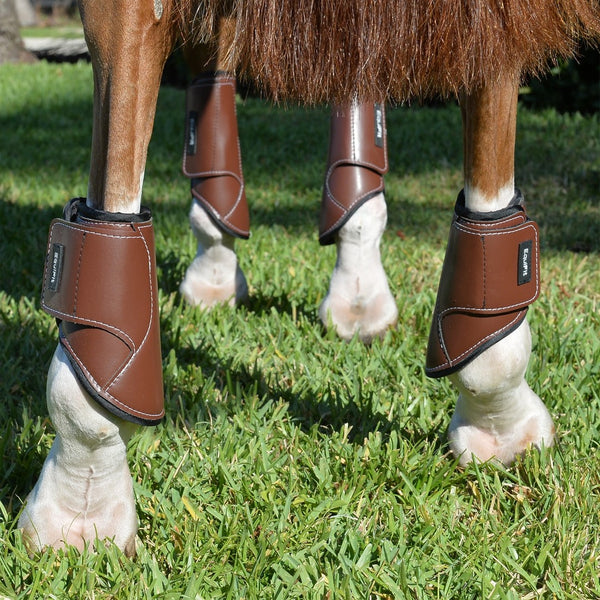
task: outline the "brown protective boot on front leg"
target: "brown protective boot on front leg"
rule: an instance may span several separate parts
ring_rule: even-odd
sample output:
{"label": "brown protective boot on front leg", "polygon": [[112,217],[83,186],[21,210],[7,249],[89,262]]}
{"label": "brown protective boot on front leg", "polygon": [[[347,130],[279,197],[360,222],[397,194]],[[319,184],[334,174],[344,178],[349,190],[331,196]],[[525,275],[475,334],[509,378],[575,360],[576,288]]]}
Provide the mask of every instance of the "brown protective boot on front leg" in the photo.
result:
{"label": "brown protective boot on front leg", "polygon": [[220,71],[215,74],[204,74],[194,80],[187,92],[186,103],[186,138],[183,161],[183,172],[191,180],[192,198],[202,206],[221,229],[236,237],[245,239],[249,237],[249,212],[245,194],[235,106],[236,78]]}
{"label": "brown protective boot on front leg", "polygon": [[53,219],[50,230],[42,293],[42,308],[58,320],[60,341],[78,378],[88,393],[105,408],[117,416],[132,422],[145,425],[156,425],[164,415],[164,405],[153,226],[150,211],[145,209],[138,215],[105,212],[87,207],[84,199],[74,199],[65,207],[64,219]]}
{"label": "brown protective boot on front leg", "polygon": [[426,374],[431,377],[439,377],[451,374],[464,366],[485,350],[517,329],[524,319],[529,305],[539,297],[539,237],[537,224],[526,216],[522,194],[517,189],[513,200],[507,209],[489,213],[476,213],[466,209],[463,191],[459,196],[456,205],[438,291],[427,351]]}
{"label": "brown protective boot on front leg", "polygon": [[319,240],[322,245],[334,243],[336,233],[362,204],[384,190],[383,175],[388,171],[385,111],[383,104],[361,103],[354,103],[349,107],[334,107],[330,123],[330,139],[328,165],[323,189],[319,233]]}

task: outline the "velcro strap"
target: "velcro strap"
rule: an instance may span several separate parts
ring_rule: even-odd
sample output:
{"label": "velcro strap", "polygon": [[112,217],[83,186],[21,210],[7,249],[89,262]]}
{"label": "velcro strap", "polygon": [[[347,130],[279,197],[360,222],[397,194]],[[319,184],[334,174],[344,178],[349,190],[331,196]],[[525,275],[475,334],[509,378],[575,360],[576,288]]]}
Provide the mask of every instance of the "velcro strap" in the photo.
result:
{"label": "velcro strap", "polygon": [[459,311],[473,313],[500,313],[526,307],[539,296],[539,234],[537,224],[526,217],[525,210],[521,207],[514,215],[495,222],[473,221],[463,217],[455,217],[451,229],[446,255],[452,257],[452,262],[448,264],[448,279],[440,291],[446,311]]}

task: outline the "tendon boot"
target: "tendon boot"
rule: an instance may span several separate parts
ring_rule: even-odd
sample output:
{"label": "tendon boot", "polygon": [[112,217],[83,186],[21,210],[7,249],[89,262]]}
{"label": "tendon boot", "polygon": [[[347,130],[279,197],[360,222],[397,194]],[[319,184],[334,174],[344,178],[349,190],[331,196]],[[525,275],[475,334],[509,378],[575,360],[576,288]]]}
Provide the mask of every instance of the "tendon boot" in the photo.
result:
{"label": "tendon boot", "polygon": [[235,106],[235,97],[236,85],[235,77],[225,73],[219,72],[213,74],[204,74],[193,81],[187,92],[186,105],[186,137],[183,160],[183,173],[191,179],[191,190],[193,199],[203,207],[218,226],[226,232],[236,237],[245,239],[249,238],[249,212],[245,194]]}
{"label": "tendon boot", "polygon": [[540,289],[539,272],[539,237],[537,224],[526,216],[522,194],[517,189],[513,200],[506,209],[488,213],[476,213],[465,208],[464,192],[460,193],[456,205],[443,267],[427,350],[426,372],[429,377],[442,377],[461,369],[485,350],[517,329],[525,318],[529,305],[538,298]]}
{"label": "tendon boot", "polygon": [[66,206],[63,219],[53,219],[50,229],[41,301],[44,310],[56,318],[59,326],[59,340],[70,363],[84,388],[96,401],[113,414],[128,421],[145,425],[156,425],[164,416],[164,405],[153,226],[150,211],[144,208],[140,214],[111,213],[87,207],[84,199],[74,199]]}
{"label": "tendon boot", "polygon": [[383,176],[388,170],[385,112],[383,104],[361,103],[354,103],[349,107],[335,107],[332,112],[330,127],[330,139],[328,165],[325,177],[322,197],[319,232],[319,240],[322,245],[332,244],[335,240],[335,235],[357,209],[368,200],[384,190]]}

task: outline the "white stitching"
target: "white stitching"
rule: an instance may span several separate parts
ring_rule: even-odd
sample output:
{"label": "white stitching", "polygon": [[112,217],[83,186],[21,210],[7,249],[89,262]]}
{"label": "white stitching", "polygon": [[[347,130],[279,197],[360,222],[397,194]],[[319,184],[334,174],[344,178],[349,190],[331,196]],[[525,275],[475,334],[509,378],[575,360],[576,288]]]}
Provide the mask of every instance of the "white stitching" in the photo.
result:
{"label": "white stitching", "polygon": [[[62,316],[71,319],[76,318],[78,322],[86,323],[96,325],[105,326],[109,331],[121,333],[130,343],[131,347],[135,349],[135,344],[132,338],[124,331],[114,325],[93,319],[78,316],[72,313],[67,313],[54,308],[48,305],[45,298],[46,288],[42,289],[42,306],[51,314],[57,316]],[[94,235],[127,241],[137,241],[144,238],[140,235],[129,235],[125,236],[113,235],[91,231],[85,231],[79,228],[70,226],[69,223],[57,222],[52,227],[61,226],[78,232],[82,232],[88,235]],[[150,225],[146,225],[145,228],[150,227]],[[131,226],[127,225],[128,229]]]}
{"label": "white stitching", "polygon": [[[471,311],[476,313],[485,312],[494,312],[507,311],[511,309],[520,307],[524,305],[528,305],[533,302],[539,291],[539,268],[536,268],[536,285],[535,290],[531,298],[527,299],[515,304],[487,309],[483,308],[469,307],[452,307],[444,310],[440,315],[454,311]],[[514,231],[506,231],[494,233],[487,233],[483,234],[465,230],[461,228],[461,231],[470,235],[486,236],[499,235],[506,235],[514,233]],[[520,229],[521,232],[526,228],[533,229],[536,242],[536,249],[538,246],[538,237],[537,230],[533,225],[529,224]]]}
{"label": "white stitching", "polygon": [[[536,270],[536,284],[534,292],[531,298],[509,306],[490,308],[460,307],[450,307],[437,314],[437,330],[439,343],[447,362],[427,370],[434,372],[457,364],[464,357],[487,341],[497,336],[513,325],[521,316],[523,312],[534,300],[539,292],[539,266]],[[442,327],[442,320],[450,314],[457,312],[467,312],[468,316],[474,318],[483,313],[500,313],[504,311],[510,311],[510,309],[519,309],[515,317],[511,322],[480,340],[455,358],[451,357],[445,342]],[[464,233],[481,237],[515,234],[515,229],[492,232],[483,232],[470,229],[464,224],[455,219],[453,226]],[[529,229],[533,229],[537,250],[538,246],[538,232],[533,222],[516,219],[521,214],[514,217],[509,217],[506,221],[500,222],[504,225],[511,220],[521,221],[516,224],[519,232]],[[499,223],[476,223],[487,227],[497,227]]]}

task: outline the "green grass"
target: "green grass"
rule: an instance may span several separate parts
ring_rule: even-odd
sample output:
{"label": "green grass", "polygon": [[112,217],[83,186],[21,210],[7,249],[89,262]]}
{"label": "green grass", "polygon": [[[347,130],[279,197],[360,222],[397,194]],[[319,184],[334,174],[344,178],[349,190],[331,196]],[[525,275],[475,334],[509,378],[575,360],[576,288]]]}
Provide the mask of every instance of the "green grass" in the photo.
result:
{"label": "green grass", "polygon": [[188,599],[547,598],[600,598],[600,205],[600,118],[520,111],[516,175],[542,231],[542,297],[529,312],[535,347],[527,379],[545,400],[558,426],[558,447],[526,456],[509,471],[489,464],[460,470],[449,455],[445,439],[455,395],[448,381],[428,381],[423,372],[424,351],[454,199],[461,185],[461,135],[458,108],[398,108],[388,112],[391,171],[386,180],[390,219],[382,253],[401,315],[398,328],[368,348],[355,341],[344,343],[322,330],[316,315],[335,259],[334,248],[320,248],[315,237],[321,181],[327,149],[327,110],[280,109],[250,98],[238,106],[245,175],[253,222],[253,238],[236,246],[252,290],[249,306],[201,313],[184,305],[176,290],[195,248],[187,223],[188,183],[180,174],[184,93],[163,88],[146,173],[145,200],[155,214],[167,417],[160,427],[139,430],[128,448],[140,520],[138,557],[130,561],[110,545],[94,552],[47,551],[28,558],[16,526],[22,502],[37,478],[54,436],[44,401],[45,374],[56,343],[55,324],[39,307],[40,280],[48,225],[71,196],[85,195],[91,130],[91,71],[87,64],[0,67],[0,358],[0,598]]}
{"label": "green grass", "polygon": [[27,37],[31,38],[48,37],[57,38],[76,39],[83,38],[83,30],[81,24],[76,22],[72,25],[52,27],[41,26],[37,27],[27,27],[19,29],[23,38]]}

